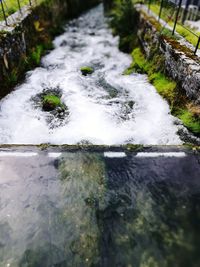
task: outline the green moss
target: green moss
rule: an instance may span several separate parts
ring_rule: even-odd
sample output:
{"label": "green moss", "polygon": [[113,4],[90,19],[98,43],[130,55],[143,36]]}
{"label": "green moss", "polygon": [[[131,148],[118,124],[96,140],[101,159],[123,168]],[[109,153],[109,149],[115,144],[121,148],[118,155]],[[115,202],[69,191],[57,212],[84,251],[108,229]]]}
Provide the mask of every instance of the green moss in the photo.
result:
{"label": "green moss", "polygon": [[125,74],[128,74],[132,72],[143,73],[149,74],[148,75],[149,81],[154,85],[158,92],[160,94],[164,97],[172,104],[175,96],[176,82],[173,81],[166,77],[167,76],[160,72],[157,72],[157,69],[161,69],[160,64],[162,64],[162,59],[160,62],[159,59],[155,58],[151,61],[150,60],[146,60],[145,57],[140,48],[137,48],[132,51],[133,62],[130,68],[126,71],[125,70]]}
{"label": "green moss", "polygon": [[176,91],[176,86],[177,86],[176,82],[173,81],[166,77],[163,73],[158,72],[150,75],[149,78],[150,82],[154,85],[160,95],[161,95],[166,99],[167,99],[170,104],[173,105],[174,100]]}
{"label": "green moss", "polygon": [[184,97],[182,92],[178,92],[177,83],[166,76],[163,71],[157,71],[163,69],[163,63],[161,54],[159,57],[155,54],[152,60],[147,60],[142,52],[141,48],[135,48],[132,53],[133,61],[131,65],[124,73],[124,74],[128,75],[134,72],[141,73],[147,73],[149,81],[153,84],[156,89],[158,93],[166,99],[170,105],[172,114],[176,116],[181,120],[185,127],[195,134],[200,134],[200,119],[198,115],[193,112],[188,108],[189,100]]}
{"label": "green moss", "polygon": [[194,116],[194,114],[188,110],[186,109],[180,109],[177,114],[178,117],[180,118],[184,125],[186,127],[192,132],[198,134],[200,134],[200,117],[198,116]]}
{"label": "green moss", "polygon": [[[196,116],[196,114],[189,109],[188,106],[189,101],[183,92],[180,92],[176,82],[170,79],[165,72],[165,59],[159,52],[157,47],[151,48],[150,52],[148,56],[148,60],[146,59],[144,54],[138,46],[136,41],[132,41],[132,39],[136,39],[135,34],[137,30],[137,24],[138,22],[137,17],[138,13],[134,9],[134,4],[137,0],[128,1],[122,0],[116,0],[114,8],[112,7],[111,17],[112,17],[111,23],[114,33],[120,36],[119,48],[127,53],[130,47],[135,48],[132,52],[133,61],[129,68],[124,71],[124,75],[129,75],[134,72],[142,74],[147,74],[150,82],[154,85],[158,93],[168,101],[170,105],[172,114],[178,116],[186,127],[194,133],[196,134],[200,133],[199,126],[199,121]],[[140,11],[141,14],[145,20],[150,22],[160,35],[160,40],[165,39],[177,50],[185,53],[185,55],[192,59],[196,58],[191,50],[178,42],[179,37],[176,35],[172,35],[171,30],[162,27],[160,23],[152,17],[148,16],[146,12]],[[194,36],[190,36],[190,33],[178,25],[177,28],[177,32],[189,41],[194,44],[196,41]],[[152,2],[151,7],[152,11],[157,14],[159,13],[160,9],[158,5]],[[147,29],[143,38],[148,42],[152,37],[151,32],[150,34]],[[168,16],[169,12],[163,12],[163,17],[162,18],[170,23]],[[164,10],[169,11],[165,6]],[[133,20],[132,16],[135,16]]]}
{"label": "green moss", "polygon": [[136,70],[137,68],[140,73],[147,73],[149,68],[149,64],[146,60],[141,50],[139,49],[141,48],[137,48],[133,50],[132,55],[132,56],[134,60],[135,64],[134,68],[135,68]]}
{"label": "green moss", "polygon": [[[193,54],[195,52],[186,46],[179,43],[181,42],[177,41],[180,39],[176,34],[174,35],[171,34],[171,30],[161,27],[161,24],[153,17],[147,15],[146,12],[145,12],[141,10],[140,12],[145,20],[150,22],[153,27],[158,31],[156,32],[160,32],[160,37],[164,39],[175,49],[181,52],[182,52],[188,57],[192,59],[197,60],[197,56]],[[186,38],[189,42],[189,39],[187,38],[190,38],[196,39],[196,38],[193,34],[192,37],[191,37]],[[197,39],[195,42],[197,43]],[[184,31],[188,32],[187,30]],[[179,34],[181,35],[180,32]],[[181,28],[183,28],[182,26]],[[178,28],[179,30],[179,27]]]}
{"label": "green moss", "polygon": [[161,35],[165,37],[167,37],[175,40],[179,40],[181,38],[176,35],[177,34],[172,35],[172,31],[167,28],[163,28],[162,32],[161,30]]}
{"label": "green moss", "polygon": [[42,100],[43,110],[46,111],[51,111],[57,108],[58,107],[62,107],[63,105],[59,96],[55,95],[45,95]]}
{"label": "green moss", "polygon": [[129,75],[134,72],[140,73],[142,74],[147,72],[149,68],[149,64],[146,60],[143,54],[140,49],[141,48],[135,48],[132,53],[131,56],[132,54],[133,61],[129,68],[124,72],[125,75]]}
{"label": "green moss", "polygon": [[86,76],[91,74],[95,71],[94,70],[92,67],[87,66],[83,66],[82,68],[81,66],[81,70],[80,68],[82,75]]}

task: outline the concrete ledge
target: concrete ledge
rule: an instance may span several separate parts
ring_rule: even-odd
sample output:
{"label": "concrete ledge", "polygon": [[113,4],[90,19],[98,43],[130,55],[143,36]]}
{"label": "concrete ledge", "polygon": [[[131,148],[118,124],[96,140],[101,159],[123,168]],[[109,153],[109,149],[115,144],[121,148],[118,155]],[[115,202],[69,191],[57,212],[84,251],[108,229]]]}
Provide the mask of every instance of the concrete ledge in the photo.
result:
{"label": "concrete ledge", "polygon": [[156,145],[154,146],[148,145],[148,146],[128,144],[126,145],[113,146],[101,145],[56,145],[46,144],[43,144],[39,145],[0,145],[0,153],[3,152],[39,152],[37,153],[44,152],[75,152],[79,151],[98,152],[105,152],[109,151],[114,152],[121,152],[119,151],[126,152],[158,152],[162,153],[179,152],[183,152],[191,154],[199,154],[200,152],[200,146],[182,145],[177,146],[173,145],[160,146]]}

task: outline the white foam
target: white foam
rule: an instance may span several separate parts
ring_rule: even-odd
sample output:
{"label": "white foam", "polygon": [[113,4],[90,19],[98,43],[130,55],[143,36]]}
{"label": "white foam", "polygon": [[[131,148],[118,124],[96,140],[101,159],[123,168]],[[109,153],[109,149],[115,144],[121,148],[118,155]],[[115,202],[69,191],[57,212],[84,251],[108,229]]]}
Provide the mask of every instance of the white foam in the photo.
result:
{"label": "white foam", "polygon": [[51,158],[59,158],[62,154],[63,153],[50,152],[52,153],[48,153],[48,156]]}
{"label": "white foam", "polygon": [[185,152],[139,152],[136,156],[136,157],[141,158],[148,158],[163,157],[172,157],[181,158],[186,157],[186,156]]}
{"label": "white foam", "polygon": [[[166,144],[181,144],[180,138],[176,133],[178,129],[174,124],[174,117],[170,115],[170,110],[168,105],[157,93],[154,87],[148,83],[146,76],[137,74],[129,76],[122,75],[123,71],[128,67],[131,62],[131,57],[123,53],[118,50],[118,38],[112,36],[111,32],[104,23],[102,6],[100,6],[85,15],[82,20],[77,20],[79,26],[74,33],[71,26],[67,28],[65,33],[54,40],[55,48],[50,54],[43,58],[43,68],[38,68],[31,72],[29,77],[26,82],[20,86],[12,93],[1,102],[0,125],[0,143],[31,144],[49,143],[54,144],[75,144],[87,141],[88,142],[94,144],[116,145],[130,143],[159,145]],[[61,127],[51,129],[48,124],[46,118],[47,115],[38,108],[35,108],[31,99],[37,94],[42,92],[44,88],[53,88],[59,86],[63,93],[62,99],[68,107],[70,114],[68,122]],[[110,98],[108,92],[99,85],[103,78],[104,82],[117,89],[119,93],[114,99]],[[86,65],[91,65],[95,66],[95,73],[89,77],[83,77],[80,72],[80,67]],[[135,104],[132,110],[128,107],[129,101],[133,101]],[[89,34],[92,31],[96,32],[94,36]],[[65,41],[65,46],[59,46]],[[83,47],[78,46],[83,43]],[[93,28],[96,23],[98,25]]]}
{"label": "white foam", "polygon": [[126,157],[126,154],[123,152],[104,152],[104,157],[111,158],[122,158]]}
{"label": "white foam", "polygon": [[5,157],[3,158],[8,157],[34,157],[38,155],[38,153],[30,152],[0,152],[0,157]]}

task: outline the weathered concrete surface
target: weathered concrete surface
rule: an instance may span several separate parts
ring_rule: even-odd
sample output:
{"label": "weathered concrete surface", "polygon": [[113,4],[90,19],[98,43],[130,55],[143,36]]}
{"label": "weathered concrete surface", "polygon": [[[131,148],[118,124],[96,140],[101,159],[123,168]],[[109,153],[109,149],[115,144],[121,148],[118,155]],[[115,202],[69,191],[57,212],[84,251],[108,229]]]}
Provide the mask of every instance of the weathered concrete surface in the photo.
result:
{"label": "weathered concrete surface", "polygon": [[25,266],[42,267],[58,266],[63,267],[84,267],[95,266],[100,267],[123,266],[138,266],[153,259],[155,266],[161,266],[164,261],[166,266],[180,266],[183,259],[190,267],[199,266],[200,261],[197,242],[200,232],[198,221],[198,212],[200,208],[200,166],[198,153],[186,147],[136,147],[132,147],[134,152],[130,152],[130,147],[115,147],[101,148],[84,147],[80,150],[75,152],[75,147],[37,147],[6,147],[0,148],[0,266],[21,267]]}

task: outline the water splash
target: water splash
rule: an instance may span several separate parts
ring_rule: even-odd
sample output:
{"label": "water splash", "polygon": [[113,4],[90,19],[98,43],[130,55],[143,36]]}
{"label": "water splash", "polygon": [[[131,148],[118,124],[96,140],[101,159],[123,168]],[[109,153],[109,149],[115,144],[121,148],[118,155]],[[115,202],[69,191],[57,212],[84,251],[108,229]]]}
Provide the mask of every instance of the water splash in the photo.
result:
{"label": "water splash", "polygon": [[[145,144],[180,144],[181,140],[177,134],[178,127],[174,124],[175,120],[170,114],[169,105],[157,93],[154,87],[149,84],[145,75],[134,74],[129,76],[123,75],[123,71],[131,64],[130,56],[118,51],[118,38],[112,36],[111,31],[107,26],[103,13],[103,9],[101,5],[81,17],[69,23],[66,27],[65,33],[54,40],[55,49],[42,59],[42,66],[28,73],[27,80],[1,102],[0,127],[0,143],[37,144],[42,143],[65,144],[89,143],[96,144],[105,144],[109,145],[130,143]],[[59,87],[62,92],[62,101],[67,105],[70,115],[65,124],[55,128],[49,127],[47,116],[42,110],[34,106],[31,99],[45,89]],[[96,70],[91,76],[83,77],[79,68],[90,65]]]}

